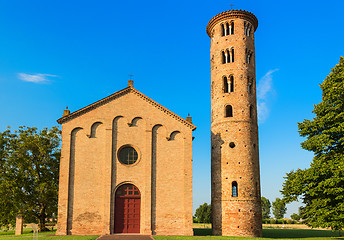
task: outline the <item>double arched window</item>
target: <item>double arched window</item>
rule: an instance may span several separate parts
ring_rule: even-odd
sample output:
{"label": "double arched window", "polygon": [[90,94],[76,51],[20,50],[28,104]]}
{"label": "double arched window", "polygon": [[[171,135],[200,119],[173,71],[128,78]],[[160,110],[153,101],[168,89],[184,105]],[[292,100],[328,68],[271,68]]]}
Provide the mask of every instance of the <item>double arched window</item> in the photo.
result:
{"label": "double arched window", "polygon": [[227,93],[234,92],[234,78],[232,75],[227,78],[225,75],[223,78],[223,87],[224,93]]}
{"label": "double arched window", "polygon": [[253,52],[247,49],[246,48],[245,54],[246,52],[246,63],[250,64],[253,53]]}
{"label": "double arched window", "polygon": [[252,31],[252,26],[249,22],[245,22],[244,25],[244,33],[246,36],[250,36]]}
{"label": "double arched window", "polygon": [[221,28],[222,36],[233,35],[234,33],[234,23],[233,21],[229,23],[227,22],[223,24],[221,24]]}
{"label": "double arched window", "polygon": [[223,64],[228,63],[234,62],[234,48],[233,48],[230,50],[228,49],[224,51],[222,51],[222,62]]}

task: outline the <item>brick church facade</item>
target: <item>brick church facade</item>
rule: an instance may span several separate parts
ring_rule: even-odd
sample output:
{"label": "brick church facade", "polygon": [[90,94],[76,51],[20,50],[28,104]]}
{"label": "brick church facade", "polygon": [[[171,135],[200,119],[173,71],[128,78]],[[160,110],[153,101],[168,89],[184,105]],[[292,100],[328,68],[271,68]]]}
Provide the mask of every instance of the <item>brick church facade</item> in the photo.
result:
{"label": "brick church facade", "polygon": [[58,123],[62,124],[62,142],[60,172],[58,213],[58,235],[96,235],[120,233],[132,233],[166,235],[192,235],[192,131],[197,128],[192,124],[191,117],[184,119],[175,114],[141,93],[133,87],[133,82],[129,81],[128,87],[88,106],[72,113],[65,109],[63,117],[59,119]]}

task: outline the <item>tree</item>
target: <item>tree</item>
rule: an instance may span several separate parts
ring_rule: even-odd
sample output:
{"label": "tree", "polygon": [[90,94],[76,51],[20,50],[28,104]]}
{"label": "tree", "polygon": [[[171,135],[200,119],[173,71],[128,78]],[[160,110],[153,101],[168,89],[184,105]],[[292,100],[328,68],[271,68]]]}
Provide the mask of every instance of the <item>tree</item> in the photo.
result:
{"label": "tree", "polygon": [[292,219],[296,221],[299,221],[300,219],[300,215],[295,213],[293,213],[292,215],[291,213],[291,217],[290,215],[291,219]]}
{"label": "tree", "polygon": [[211,204],[203,203],[205,204],[200,205],[196,210],[195,215],[195,219],[196,217],[197,222],[202,223],[211,223],[212,221],[212,215]]}
{"label": "tree", "polygon": [[333,68],[331,72],[320,86],[322,90],[322,102],[314,106],[313,112],[316,116],[311,120],[305,120],[298,124],[299,134],[307,139],[300,144],[303,149],[314,152],[314,157],[312,162],[310,168],[302,170],[298,169],[287,174],[283,186],[282,193],[286,203],[298,200],[302,200],[304,206],[300,208],[301,219],[305,219],[305,223],[312,227],[329,227],[335,230],[342,230],[344,226],[344,58],[341,57],[338,65]]}
{"label": "tree", "polygon": [[284,202],[280,198],[276,198],[276,199],[272,204],[272,211],[276,219],[282,219],[284,216],[287,210],[287,209]]}
{"label": "tree", "polygon": [[271,205],[270,201],[266,198],[265,197],[261,197],[262,214],[262,218],[265,219],[269,219],[270,217],[270,211]]}
{"label": "tree", "polygon": [[46,219],[56,215],[57,209],[58,183],[60,152],[60,131],[56,126],[49,130],[46,128],[38,132],[37,128],[21,127],[13,133],[9,129],[0,134],[0,206],[0,225],[3,226],[13,225],[15,221],[15,215],[22,214],[27,221],[39,222],[39,227],[40,231],[45,230],[45,223]]}

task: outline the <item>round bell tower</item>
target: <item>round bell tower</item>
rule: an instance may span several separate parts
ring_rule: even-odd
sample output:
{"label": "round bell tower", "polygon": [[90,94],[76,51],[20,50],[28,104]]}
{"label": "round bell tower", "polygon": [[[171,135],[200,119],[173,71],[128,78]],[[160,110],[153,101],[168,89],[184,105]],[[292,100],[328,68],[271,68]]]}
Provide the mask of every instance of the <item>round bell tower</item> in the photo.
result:
{"label": "round bell tower", "polygon": [[211,64],[211,180],[213,220],[213,235],[257,237],[262,236],[262,227],[259,158],[257,113],[254,33],[258,26],[258,20],[252,13],[242,10],[230,10],[217,15],[210,20],[207,26],[207,33],[211,39],[211,48],[210,52]]}

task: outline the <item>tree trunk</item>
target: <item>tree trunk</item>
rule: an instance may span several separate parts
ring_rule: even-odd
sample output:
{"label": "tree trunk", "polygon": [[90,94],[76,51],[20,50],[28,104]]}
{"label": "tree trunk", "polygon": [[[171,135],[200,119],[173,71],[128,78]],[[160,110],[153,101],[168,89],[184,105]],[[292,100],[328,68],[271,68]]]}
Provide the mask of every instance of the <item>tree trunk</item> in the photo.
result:
{"label": "tree trunk", "polygon": [[46,220],[45,207],[42,207],[41,212],[40,210],[39,221],[39,231],[41,232],[46,230],[45,223]]}

